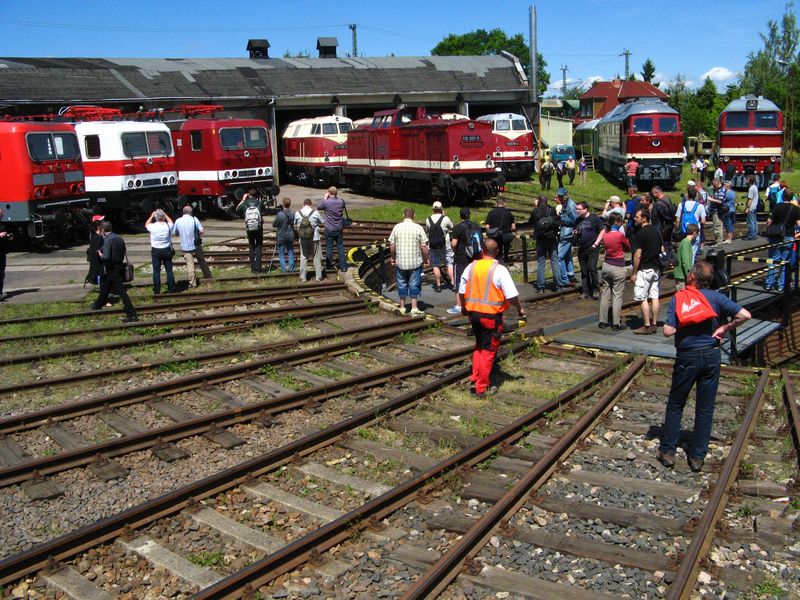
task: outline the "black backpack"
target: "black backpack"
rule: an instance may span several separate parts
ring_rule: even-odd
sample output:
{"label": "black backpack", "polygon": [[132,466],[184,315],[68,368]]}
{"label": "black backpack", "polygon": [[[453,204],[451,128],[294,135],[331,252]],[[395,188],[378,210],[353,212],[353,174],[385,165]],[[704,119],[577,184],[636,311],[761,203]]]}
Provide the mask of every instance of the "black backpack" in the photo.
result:
{"label": "black backpack", "polygon": [[431,217],[428,218],[429,240],[428,248],[436,250],[441,249],[445,247],[446,238],[443,230],[441,224],[444,218],[442,214],[437,222],[433,222]]}
{"label": "black backpack", "polygon": [[535,226],[536,238],[541,241],[549,241],[557,239],[558,219],[554,209],[547,207],[547,211],[545,215],[540,217]]}

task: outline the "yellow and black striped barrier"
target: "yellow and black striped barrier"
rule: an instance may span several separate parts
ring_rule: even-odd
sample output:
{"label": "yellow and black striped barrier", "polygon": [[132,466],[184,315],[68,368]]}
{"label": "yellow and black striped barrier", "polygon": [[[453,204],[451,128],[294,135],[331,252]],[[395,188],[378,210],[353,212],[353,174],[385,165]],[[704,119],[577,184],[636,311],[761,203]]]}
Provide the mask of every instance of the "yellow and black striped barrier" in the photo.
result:
{"label": "yellow and black striped barrier", "polygon": [[742,262],[747,262],[769,264],[790,264],[790,262],[788,261],[776,259],[759,257],[751,257],[739,255],[735,256],[731,256],[731,259]]}

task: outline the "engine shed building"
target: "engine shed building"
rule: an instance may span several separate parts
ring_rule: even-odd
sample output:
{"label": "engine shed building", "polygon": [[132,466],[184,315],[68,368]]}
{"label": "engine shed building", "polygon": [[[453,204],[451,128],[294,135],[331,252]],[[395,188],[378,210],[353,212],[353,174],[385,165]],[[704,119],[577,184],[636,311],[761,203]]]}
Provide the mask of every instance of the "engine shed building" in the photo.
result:
{"label": "engine shed building", "polygon": [[288,123],[299,118],[337,114],[356,119],[372,115],[374,111],[403,105],[424,107],[435,112],[456,112],[474,117],[495,112],[518,112],[528,96],[528,80],[518,58],[506,53],[491,56],[335,58],[334,38],[319,38],[320,58],[268,58],[269,41],[252,39],[248,45],[251,58],[143,58],[139,59],[73,58],[0,58],[0,101],[2,113],[13,116],[56,113],[64,106],[80,104],[119,108],[126,112],[176,107],[183,104],[211,103],[224,106],[229,116],[263,118],[279,136]]}

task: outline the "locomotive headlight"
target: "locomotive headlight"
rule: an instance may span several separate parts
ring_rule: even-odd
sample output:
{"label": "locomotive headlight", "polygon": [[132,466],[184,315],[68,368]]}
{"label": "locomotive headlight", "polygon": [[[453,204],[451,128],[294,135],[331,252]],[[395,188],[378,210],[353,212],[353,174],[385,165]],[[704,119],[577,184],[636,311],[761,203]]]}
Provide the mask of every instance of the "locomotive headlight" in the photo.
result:
{"label": "locomotive headlight", "polygon": [[260,176],[264,175],[263,174],[263,169],[259,168],[257,171],[257,175]]}
{"label": "locomotive headlight", "polygon": [[324,157],[324,162],[330,162],[330,158],[327,156]]}
{"label": "locomotive headlight", "polygon": [[487,160],[485,164],[486,168],[493,168],[493,163],[491,160]]}
{"label": "locomotive headlight", "polygon": [[453,169],[460,169],[460,163],[457,161],[456,160],[453,164]]}
{"label": "locomotive headlight", "polygon": [[40,199],[42,196],[42,192],[41,188],[36,188],[34,194],[34,195],[36,199]]}
{"label": "locomotive headlight", "polygon": [[224,174],[224,178],[226,179],[230,179],[231,175],[230,171],[225,171]]}
{"label": "locomotive headlight", "polygon": [[80,184],[79,184],[77,189],[78,193],[83,193],[84,191],[84,184],[82,183]]}
{"label": "locomotive headlight", "polygon": [[175,176],[170,176],[169,178],[169,182],[170,184],[174,184],[176,180]]}
{"label": "locomotive headlight", "polygon": [[775,156],[771,156],[773,157],[770,157],[770,162],[776,162],[777,158]]}
{"label": "locomotive headlight", "polygon": [[499,155],[500,149],[500,148],[498,145],[496,148],[496,151]]}
{"label": "locomotive headlight", "polygon": [[134,181],[132,180],[128,180],[127,185],[128,188],[131,189],[134,187]]}
{"label": "locomotive headlight", "polygon": [[327,151],[326,151],[322,154],[326,157],[329,156],[329,152]]}
{"label": "locomotive headlight", "polygon": [[488,160],[492,159],[491,158],[491,154],[487,154],[486,156],[485,154],[485,159]]}
{"label": "locomotive headlight", "polygon": [[459,159],[458,155],[453,155],[453,159],[451,159],[455,162],[457,162]]}
{"label": "locomotive headlight", "polygon": [[271,169],[272,168],[268,167],[264,169],[264,175],[267,176],[271,175]]}
{"label": "locomotive headlight", "polygon": [[468,124],[468,128],[471,130],[473,130],[475,126],[474,122],[469,122]]}
{"label": "locomotive headlight", "polygon": [[724,160],[725,163],[729,162],[730,158],[729,156],[725,156],[723,160]]}
{"label": "locomotive headlight", "polygon": [[238,177],[238,171],[233,171],[232,173],[232,177],[234,178]]}
{"label": "locomotive headlight", "polygon": [[142,186],[142,180],[138,179],[136,179],[135,182],[135,187],[138,188]]}
{"label": "locomotive headlight", "polygon": [[161,180],[162,185],[167,185],[168,181],[167,177],[165,175]]}

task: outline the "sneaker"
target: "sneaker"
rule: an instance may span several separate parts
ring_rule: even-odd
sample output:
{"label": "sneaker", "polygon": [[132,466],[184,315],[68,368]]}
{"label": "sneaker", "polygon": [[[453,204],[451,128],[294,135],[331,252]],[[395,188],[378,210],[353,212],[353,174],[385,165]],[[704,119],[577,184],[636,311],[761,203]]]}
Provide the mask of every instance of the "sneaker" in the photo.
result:
{"label": "sneaker", "polygon": [[612,331],[619,332],[617,331],[622,331],[626,329],[626,326],[621,324],[612,324],[611,327]]}
{"label": "sneaker", "polygon": [[657,460],[665,467],[670,469],[674,467],[675,461],[675,455],[666,453],[659,451],[657,455]]}
{"label": "sneaker", "polygon": [[534,287],[534,289],[535,293],[540,294],[546,293],[544,288]]}
{"label": "sneaker", "polygon": [[436,293],[440,293],[441,291],[441,286],[437,285],[434,285],[434,290]]}
{"label": "sneaker", "polygon": [[651,335],[655,334],[657,330],[657,326],[653,325],[647,326],[649,325],[644,325],[634,330],[633,329],[632,333],[638,335]]}
{"label": "sneaker", "polygon": [[609,324],[606,322],[599,322],[598,325],[599,328],[604,329],[609,327]]}
{"label": "sneaker", "polygon": [[450,307],[452,308],[447,309],[447,313],[452,315],[461,314],[461,308],[457,306]]}
{"label": "sneaker", "polygon": [[481,398],[487,396],[491,396],[497,393],[498,389],[497,386],[492,385],[487,388],[482,392],[477,392],[475,393],[476,397]]}
{"label": "sneaker", "polygon": [[427,313],[417,308],[412,308],[408,314],[411,316],[423,316]]}
{"label": "sneaker", "polygon": [[699,472],[702,470],[704,463],[704,459],[688,457],[687,461],[689,467],[691,471],[695,472]]}
{"label": "sneaker", "polygon": [[721,243],[726,244],[732,244],[732,240],[725,240]]}
{"label": "sneaker", "polygon": [[599,299],[599,293],[598,291],[594,291],[591,296],[593,297],[591,298],[595,300]]}
{"label": "sneaker", "polygon": [[139,321],[139,318],[135,315],[133,316],[129,316],[122,319],[122,322],[126,323],[137,322]]}
{"label": "sneaker", "polygon": [[7,299],[8,298],[8,294],[4,293],[0,293],[0,301],[3,301]]}

